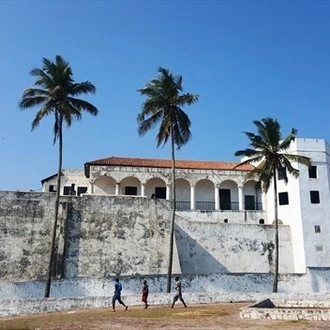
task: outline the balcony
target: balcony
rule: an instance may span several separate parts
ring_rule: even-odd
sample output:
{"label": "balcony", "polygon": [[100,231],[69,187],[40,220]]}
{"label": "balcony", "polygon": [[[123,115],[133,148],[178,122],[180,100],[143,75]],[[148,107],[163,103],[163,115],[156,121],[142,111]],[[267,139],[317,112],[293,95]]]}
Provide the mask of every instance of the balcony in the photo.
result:
{"label": "balcony", "polygon": [[[215,202],[207,201],[196,201],[195,204],[195,210],[202,211],[215,211]],[[220,201],[220,210],[223,211],[240,211],[239,208],[239,203],[237,202],[229,202],[221,203]],[[179,211],[190,211],[191,209],[191,202],[189,201],[176,201],[176,210]],[[246,203],[244,206],[244,211],[262,211],[262,204],[263,203],[260,202],[256,203]]]}

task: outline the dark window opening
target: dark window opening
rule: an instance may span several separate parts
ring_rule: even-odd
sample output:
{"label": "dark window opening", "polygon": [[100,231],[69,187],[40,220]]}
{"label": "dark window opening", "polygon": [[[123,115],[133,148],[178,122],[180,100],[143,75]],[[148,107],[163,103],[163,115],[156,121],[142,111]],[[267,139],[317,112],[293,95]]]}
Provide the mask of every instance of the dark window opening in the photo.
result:
{"label": "dark window opening", "polygon": [[56,192],[57,188],[57,186],[55,185],[50,185],[49,188],[49,192]]}
{"label": "dark window opening", "polygon": [[310,166],[308,169],[309,178],[317,178],[317,166]]}
{"label": "dark window opening", "polygon": [[219,189],[220,203],[220,209],[223,210],[231,210],[231,196],[230,189]]}
{"label": "dark window opening", "polygon": [[77,194],[79,196],[82,194],[86,193],[88,189],[87,187],[78,187]]}
{"label": "dark window opening", "polygon": [[278,180],[285,180],[287,179],[286,168],[284,167],[280,168],[278,170]]}
{"label": "dark window opening", "polygon": [[71,195],[71,186],[64,186],[63,193],[63,195]]}
{"label": "dark window opening", "polygon": [[155,198],[164,199],[166,199],[166,187],[156,187],[155,190]]}
{"label": "dark window opening", "polygon": [[224,219],[224,223],[228,223],[228,219]]}
{"label": "dark window opening", "polygon": [[315,233],[321,233],[321,227],[319,225],[315,225],[314,227]]}
{"label": "dark window opening", "polygon": [[265,220],[263,219],[259,219],[259,224],[264,224],[265,222]]}
{"label": "dark window opening", "polygon": [[255,196],[253,195],[245,195],[245,210],[256,210]]}
{"label": "dark window opening", "polygon": [[310,191],[310,199],[311,203],[315,204],[319,204],[320,202],[320,200],[319,191]]}
{"label": "dark window opening", "polygon": [[125,189],[125,195],[137,195],[137,187],[130,186],[126,186]]}
{"label": "dark window opening", "polygon": [[289,204],[289,200],[288,193],[286,192],[283,192],[279,193],[279,205],[287,205]]}

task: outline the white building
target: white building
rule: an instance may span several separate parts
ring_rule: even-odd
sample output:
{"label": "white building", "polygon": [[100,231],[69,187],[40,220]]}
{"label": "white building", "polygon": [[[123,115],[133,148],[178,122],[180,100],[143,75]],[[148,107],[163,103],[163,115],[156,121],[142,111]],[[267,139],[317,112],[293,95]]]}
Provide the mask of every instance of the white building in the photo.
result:
{"label": "white building", "polygon": [[[329,183],[330,157],[330,147],[324,140],[308,139],[296,139],[288,152],[310,157],[312,162],[311,169],[301,165],[293,164],[300,172],[300,176],[296,179],[288,175],[289,182],[285,184],[280,172],[278,178],[278,188],[279,218],[284,225],[289,225],[291,229],[291,237],[294,260],[294,269],[296,273],[304,273],[307,267],[330,267],[330,262],[327,256],[330,250],[330,190]],[[177,212],[189,219],[203,221],[212,221],[248,224],[272,224],[274,219],[274,199],[272,186],[266,196],[256,188],[256,182],[252,180],[246,180],[246,175],[252,166],[242,166],[235,169],[236,163],[226,162],[176,160]],[[72,194],[77,195],[85,194],[100,195],[133,195],[145,198],[171,199],[171,160],[132,158],[110,157],[85,163],[84,171],[80,170],[63,170],[61,194],[66,195]],[[42,180],[43,192],[51,192],[56,190],[56,175]]]}

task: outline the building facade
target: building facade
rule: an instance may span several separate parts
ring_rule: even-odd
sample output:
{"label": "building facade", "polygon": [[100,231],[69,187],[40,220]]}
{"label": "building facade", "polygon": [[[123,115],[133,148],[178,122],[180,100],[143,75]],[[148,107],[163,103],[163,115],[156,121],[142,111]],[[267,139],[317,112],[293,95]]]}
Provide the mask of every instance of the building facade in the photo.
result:
{"label": "building facade", "polygon": [[[330,267],[330,262],[327,256],[330,249],[330,186],[329,182],[330,158],[330,147],[326,141],[314,139],[296,139],[288,152],[310,157],[313,165],[309,168],[298,164],[292,164],[301,171],[298,179],[288,176],[288,184],[283,181],[283,173],[278,173],[278,207],[280,223],[290,226],[291,232],[291,238],[285,237],[279,238],[291,240],[293,254],[294,272],[299,273],[305,273],[307,267]],[[178,214],[187,219],[208,222],[272,225],[274,221],[274,198],[272,186],[266,195],[258,189],[257,182],[252,180],[246,180],[246,175],[253,167],[249,165],[237,167],[238,163],[226,162],[192,161],[176,160],[176,207]],[[63,170],[62,177],[61,195],[89,195],[134,196],[143,198],[171,200],[171,160],[134,158],[110,157],[86,162],[83,170]],[[49,192],[56,191],[56,175],[42,180],[43,192]]]}

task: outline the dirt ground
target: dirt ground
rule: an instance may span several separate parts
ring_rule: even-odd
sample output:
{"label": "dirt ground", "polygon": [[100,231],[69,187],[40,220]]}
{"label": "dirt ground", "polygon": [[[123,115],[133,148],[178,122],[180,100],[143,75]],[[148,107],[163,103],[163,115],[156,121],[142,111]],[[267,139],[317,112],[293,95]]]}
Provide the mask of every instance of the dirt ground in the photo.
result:
{"label": "dirt ground", "polygon": [[0,320],[0,329],[15,330],[90,330],[121,329],[125,330],[154,329],[206,329],[210,330],[221,329],[226,329],[230,330],[239,329],[255,330],[260,329],[265,329],[269,330],[296,329],[314,330],[319,329],[330,329],[330,322],[292,321],[252,320],[242,320],[239,316],[239,311],[240,307],[245,307],[248,303],[221,303],[217,304],[192,305],[185,308],[179,304],[172,309],[167,306],[151,306],[147,309],[138,306],[130,307],[126,313],[123,307],[118,307],[115,313],[108,309],[79,310],[75,311],[42,314],[31,316],[22,316],[10,318],[4,318]]}

